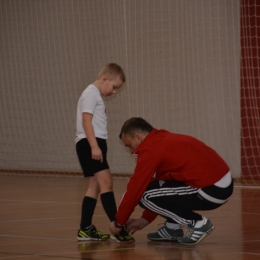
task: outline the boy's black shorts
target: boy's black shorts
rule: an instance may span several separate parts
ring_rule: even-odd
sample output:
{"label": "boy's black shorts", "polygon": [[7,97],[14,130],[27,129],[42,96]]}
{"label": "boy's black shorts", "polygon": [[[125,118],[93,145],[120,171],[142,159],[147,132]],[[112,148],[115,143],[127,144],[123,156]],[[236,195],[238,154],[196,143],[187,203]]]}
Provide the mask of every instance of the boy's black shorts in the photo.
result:
{"label": "boy's black shorts", "polygon": [[83,139],[82,139],[76,143],[76,149],[80,164],[82,168],[85,177],[95,176],[94,175],[94,174],[100,171],[107,169],[109,169],[109,166],[106,158],[107,150],[107,144],[105,139],[97,138],[96,138],[98,145],[102,152],[103,158],[103,162],[101,163],[100,161],[92,159],[91,148],[87,139],[85,138]]}

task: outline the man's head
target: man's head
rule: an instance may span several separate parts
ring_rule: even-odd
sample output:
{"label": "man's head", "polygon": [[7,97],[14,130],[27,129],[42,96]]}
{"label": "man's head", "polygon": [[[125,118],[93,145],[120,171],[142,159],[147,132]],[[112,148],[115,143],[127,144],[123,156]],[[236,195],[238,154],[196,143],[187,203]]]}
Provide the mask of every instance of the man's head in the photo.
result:
{"label": "man's head", "polygon": [[98,87],[101,92],[102,96],[109,96],[116,93],[116,91],[120,88],[121,88],[125,81],[126,80],[124,71],[123,70],[118,64],[113,63],[109,63],[102,68],[98,75],[98,77],[94,84]]}
{"label": "man's head", "polygon": [[130,151],[132,154],[135,150],[145,138],[153,129],[153,127],[146,121],[142,118],[138,117],[132,117],[125,122],[121,129],[121,131],[119,137],[122,140],[126,147],[128,147]]}

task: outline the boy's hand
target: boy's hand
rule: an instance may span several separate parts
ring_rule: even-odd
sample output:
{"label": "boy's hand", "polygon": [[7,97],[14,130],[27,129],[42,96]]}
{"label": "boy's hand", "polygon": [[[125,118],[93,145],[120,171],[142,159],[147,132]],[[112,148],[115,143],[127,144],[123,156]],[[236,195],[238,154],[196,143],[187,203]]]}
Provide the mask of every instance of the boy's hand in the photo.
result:
{"label": "boy's hand", "polygon": [[100,161],[102,164],[103,160],[103,157],[101,149],[97,146],[98,147],[93,147],[91,151],[92,153],[92,159]]}

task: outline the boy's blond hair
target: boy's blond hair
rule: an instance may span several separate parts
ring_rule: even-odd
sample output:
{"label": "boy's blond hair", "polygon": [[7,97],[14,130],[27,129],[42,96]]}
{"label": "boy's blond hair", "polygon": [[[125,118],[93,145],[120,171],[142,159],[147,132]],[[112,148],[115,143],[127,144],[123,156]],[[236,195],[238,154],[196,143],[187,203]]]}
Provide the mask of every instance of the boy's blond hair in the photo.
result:
{"label": "boy's blond hair", "polygon": [[123,83],[124,83],[126,79],[125,74],[122,68],[118,64],[114,63],[109,63],[102,67],[102,68],[98,75],[98,79],[100,79],[105,75],[109,77],[109,79],[113,79],[118,76],[119,76]]}

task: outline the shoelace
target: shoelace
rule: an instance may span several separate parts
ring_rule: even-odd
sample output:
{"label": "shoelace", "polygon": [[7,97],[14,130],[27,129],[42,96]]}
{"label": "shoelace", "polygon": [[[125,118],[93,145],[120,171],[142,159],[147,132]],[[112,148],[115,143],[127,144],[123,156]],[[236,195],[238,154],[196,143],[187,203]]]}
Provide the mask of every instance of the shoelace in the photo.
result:
{"label": "shoelace", "polygon": [[124,236],[128,235],[127,231],[123,228],[122,228],[119,234],[120,235]]}
{"label": "shoelace", "polygon": [[182,225],[183,233],[183,237],[186,238],[184,237],[190,238],[192,235],[194,231],[193,229],[185,225]]}

